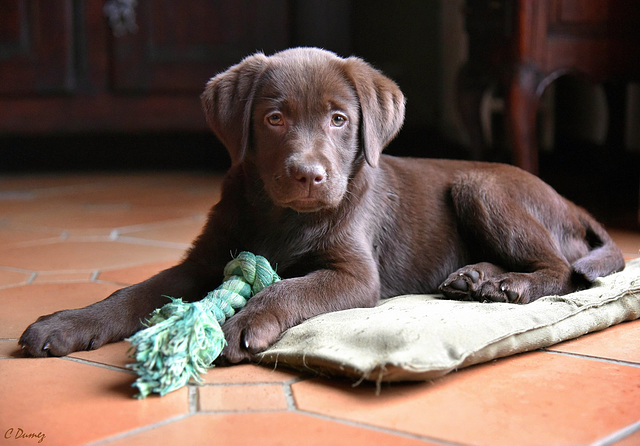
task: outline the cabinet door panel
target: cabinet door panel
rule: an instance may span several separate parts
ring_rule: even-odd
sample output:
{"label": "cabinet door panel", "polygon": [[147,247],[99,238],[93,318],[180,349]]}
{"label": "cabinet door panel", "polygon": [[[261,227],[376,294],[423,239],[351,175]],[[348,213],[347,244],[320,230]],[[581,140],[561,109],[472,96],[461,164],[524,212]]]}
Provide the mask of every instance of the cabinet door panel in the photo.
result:
{"label": "cabinet door panel", "polygon": [[619,38],[623,39],[632,38],[638,39],[638,19],[640,15],[640,3],[636,0],[609,0],[605,1],[563,0],[550,0],[549,34],[571,38],[576,37],[599,38]]}
{"label": "cabinet door panel", "polygon": [[57,94],[71,92],[76,86],[73,34],[73,10],[71,0],[3,0],[0,9],[0,95]]}
{"label": "cabinet door panel", "polygon": [[247,0],[241,1],[215,0],[191,0],[187,3],[170,0],[140,0],[136,10],[137,32],[118,37],[113,36],[112,55],[113,71],[112,88],[117,91],[156,93],[200,92],[208,78],[256,50],[268,52],[285,48],[290,42],[289,9],[287,0]]}

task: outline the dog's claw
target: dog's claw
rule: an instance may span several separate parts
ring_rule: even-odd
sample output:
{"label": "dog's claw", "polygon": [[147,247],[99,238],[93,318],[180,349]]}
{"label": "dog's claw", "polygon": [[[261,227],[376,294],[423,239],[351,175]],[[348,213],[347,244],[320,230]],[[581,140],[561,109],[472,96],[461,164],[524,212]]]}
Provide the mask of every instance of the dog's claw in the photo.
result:
{"label": "dog's claw", "polygon": [[242,344],[245,350],[249,351],[249,343],[246,337],[246,335],[245,331],[243,331],[241,336]]}

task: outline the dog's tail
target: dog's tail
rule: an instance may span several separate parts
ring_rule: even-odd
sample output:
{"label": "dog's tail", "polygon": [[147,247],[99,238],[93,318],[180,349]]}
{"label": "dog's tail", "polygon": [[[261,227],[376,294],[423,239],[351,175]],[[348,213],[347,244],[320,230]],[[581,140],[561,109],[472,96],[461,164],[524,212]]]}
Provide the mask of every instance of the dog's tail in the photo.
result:
{"label": "dog's tail", "polygon": [[625,265],[624,258],[620,249],[615,243],[605,229],[586,212],[580,218],[582,223],[586,229],[586,240],[591,248],[589,252],[583,257],[577,260],[572,264],[572,268],[575,273],[582,276],[590,282],[594,282],[596,278],[605,276],[623,270]]}

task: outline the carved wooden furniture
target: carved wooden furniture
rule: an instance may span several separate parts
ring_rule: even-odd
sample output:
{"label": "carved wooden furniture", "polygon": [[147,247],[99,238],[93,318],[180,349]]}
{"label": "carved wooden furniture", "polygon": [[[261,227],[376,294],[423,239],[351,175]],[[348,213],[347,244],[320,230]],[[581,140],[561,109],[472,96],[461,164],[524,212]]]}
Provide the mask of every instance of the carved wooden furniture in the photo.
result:
{"label": "carved wooden furniture", "polygon": [[130,27],[115,35],[104,8],[110,1],[36,0],[3,0],[0,9],[0,133],[47,133],[52,132],[205,130],[207,126],[198,99],[208,78],[257,49],[267,52],[285,48],[291,44],[291,6],[288,0],[254,0],[239,2],[220,0],[194,0],[179,2],[141,0],[136,2],[121,1],[121,5],[136,5]]}
{"label": "carved wooden furniture", "polygon": [[531,172],[538,173],[538,150],[536,138],[536,116],[541,95],[554,80],[566,74],[577,74],[585,76],[595,82],[608,82],[606,88],[610,115],[609,136],[623,141],[624,82],[640,79],[640,3],[636,0],[467,0],[465,6],[466,28],[469,40],[468,59],[460,71],[458,81],[458,94],[460,111],[471,138],[474,157],[481,158],[484,145],[480,119],[480,107],[483,94],[490,85],[497,84],[505,95],[505,121],[515,164]]}

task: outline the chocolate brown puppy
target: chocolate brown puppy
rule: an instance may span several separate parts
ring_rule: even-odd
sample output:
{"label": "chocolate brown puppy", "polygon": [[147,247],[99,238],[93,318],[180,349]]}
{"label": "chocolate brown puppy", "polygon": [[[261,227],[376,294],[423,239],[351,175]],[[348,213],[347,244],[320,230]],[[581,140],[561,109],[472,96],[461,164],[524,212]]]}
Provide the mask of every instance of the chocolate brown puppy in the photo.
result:
{"label": "chocolate brown puppy", "polygon": [[400,294],[441,292],[450,299],[527,303],[544,295],[569,293],[625,266],[622,255],[604,229],[587,212],[562,197],[538,178],[512,166],[477,162],[396,158],[381,153],[400,129],[404,118],[404,96],[395,83],[359,58],[342,58],[323,50],[298,47],[272,55],[254,54],[209,81],[201,98],[208,122],[231,156],[232,166],[226,176],[220,201],[212,209],[205,227],[181,263],[141,283],[117,291],[106,299],[82,309],[62,311],[40,318],[25,331],[19,343],[32,356],[65,355],[75,350],[90,349],[133,335],[150,312],[166,302],[164,294],[196,301],[218,285],[231,252],[250,251],[270,259],[284,279],[259,293],[223,327],[228,344],[223,354],[227,362],[238,363],[269,347],[283,331],[315,315],[348,308],[373,306],[379,300]]}

